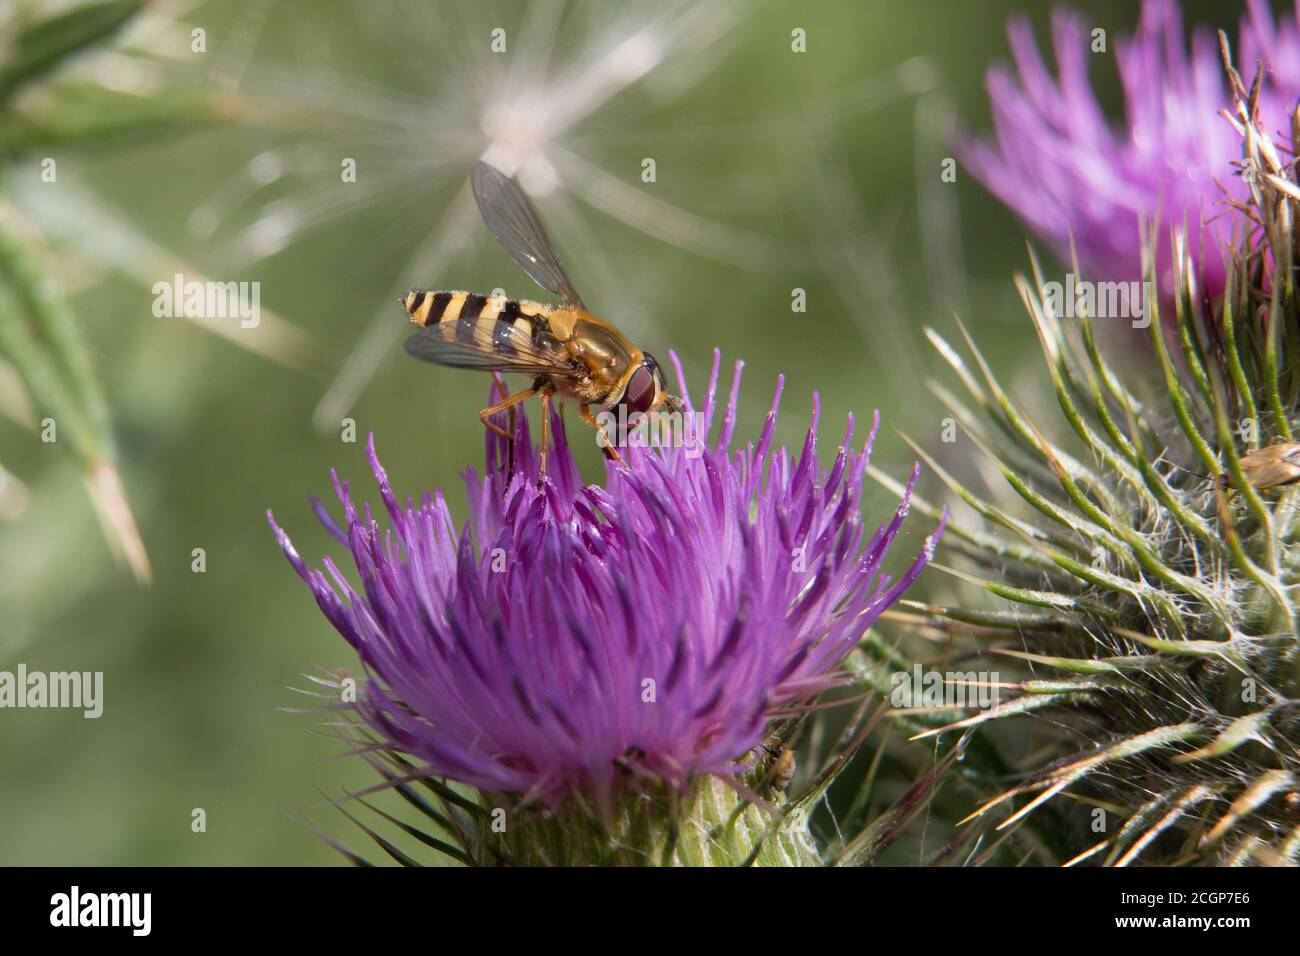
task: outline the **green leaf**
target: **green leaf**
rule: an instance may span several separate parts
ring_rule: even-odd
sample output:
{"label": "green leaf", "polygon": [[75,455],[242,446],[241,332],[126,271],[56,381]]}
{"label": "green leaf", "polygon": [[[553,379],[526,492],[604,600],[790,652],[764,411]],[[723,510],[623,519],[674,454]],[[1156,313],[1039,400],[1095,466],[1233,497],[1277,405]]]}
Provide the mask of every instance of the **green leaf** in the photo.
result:
{"label": "green leaf", "polygon": [[48,97],[8,116],[0,127],[0,156],[12,156],[180,133],[233,121],[250,109],[238,95],[227,91],[164,90],[154,95],[144,96],[113,90],[94,84],[63,84]]}
{"label": "green leaf", "polygon": [[52,360],[61,379],[67,385],[80,416],[93,431],[97,454],[110,459],[114,457],[114,444],[110,414],[87,348],[65,301],[57,291],[57,283],[41,269],[35,252],[20,242],[12,232],[0,226],[0,282],[7,282],[13,290],[19,304],[31,322],[31,329]]}
{"label": "green leaf", "polygon": [[68,58],[106,40],[146,6],[145,0],[108,0],[81,5],[28,25],[18,34],[7,62],[0,66],[0,105],[10,98],[19,87],[44,75],[59,66]]}

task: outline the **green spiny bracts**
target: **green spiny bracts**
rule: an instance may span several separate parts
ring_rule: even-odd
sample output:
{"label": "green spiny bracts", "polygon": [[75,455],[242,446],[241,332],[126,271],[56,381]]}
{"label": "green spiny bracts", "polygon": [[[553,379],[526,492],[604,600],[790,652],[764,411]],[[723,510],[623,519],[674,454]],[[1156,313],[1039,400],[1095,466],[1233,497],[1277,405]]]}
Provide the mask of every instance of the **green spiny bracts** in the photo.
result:
{"label": "green spiny bracts", "polygon": [[613,806],[603,811],[576,798],[552,812],[526,807],[508,795],[485,796],[475,812],[464,815],[458,836],[467,851],[465,859],[513,865],[538,866],[815,866],[821,863],[804,808],[795,804],[784,815],[745,799],[731,784],[714,776],[696,778],[686,792],[678,793],[659,789],[629,788]]}
{"label": "green spiny bracts", "polygon": [[[843,778],[869,738],[891,712],[888,702],[869,690],[858,697],[834,739],[821,740],[806,709],[777,724],[764,743],[749,755],[750,772],[733,778],[699,774],[678,790],[645,776],[632,754],[623,762],[624,780],[603,805],[577,792],[554,808],[511,794],[482,791],[421,771],[404,755],[384,746],[359,720],[353,705],[338,703],[352,678],[343,673],[308,676],[318,689],[303,692],[323,702],[314,712],[332,715],[326,726],[338,729],[379,775],[377,785],[330,802],[391,860],[401,865],[534,866],[860,866],[875,864],[924,815],[965,752],[968,737],[961,735],[898,796],[883,798],[874,785],[881,752],[875,753],[866,775],[849,783],[855,790],[847,808],[834,813],[834,826],[815,828],[812,819],[823,812],[831,787]],[[373,866],[374,858],[354,851],[324,829],[309,823],[308,828],[358,866]],[[973,830],[939,853],[943,858],[974,850],[978,835]],[[850,666],[864,689],[872,686],[863,655],[855,654]],[[909,728],[933,726],[933,721],[903,722]]]}
{"label": "green spiny bracts", "polygon": [[[1257,83],[1249,91],[1229,65],[1236,108],[1227,117],[1243,136],[1242,167],[1252,195],[1240,206],[1224,294],[1211,302],[1195,288],[1191,241],[1181,229],[1170,232],[1176,294],[1161,297],[1154,229],[1144,235],[1150,365],[1108,363],[1089,316],[1060,317],[1034,260],[1032,280],[1016,280],[1045,355],[1055,403],[1018,404],[1001,385],[965,328],[960,329],[973,363],[933,331],[929,338],[956,374],[961,389],[931,386],[979,455],[1001,475],[988,496],[973,490],[914,445],[951,491],[984,520],[955,520],[943,545],[975,566],[952,574],[995,595],[997,607],[914,605],[928,623],[1030,674],[998,686],[1011,697],[921,736],[991,728],[1021,714],[1019,729],[1051,734],[1051,746],[1038,746],[1013,786],[989,797],[967,819],[996,819],[1004,830],[1052,803],[1065,820],[1088,821],[1070,832],[1069,863],[1300,863],[1300,656],[1297,652],[1296,586],[1300,581],[1300,445],[1293,444],[1300,413],[1300,306],[1296,294],[1296,218],[1300,203],[1294,163],[1282,156],[1300,148],[1300,111],[1285,149],[1277,148],[1256,110]],[[1108,812],[1070,814],[1065,797]]]}

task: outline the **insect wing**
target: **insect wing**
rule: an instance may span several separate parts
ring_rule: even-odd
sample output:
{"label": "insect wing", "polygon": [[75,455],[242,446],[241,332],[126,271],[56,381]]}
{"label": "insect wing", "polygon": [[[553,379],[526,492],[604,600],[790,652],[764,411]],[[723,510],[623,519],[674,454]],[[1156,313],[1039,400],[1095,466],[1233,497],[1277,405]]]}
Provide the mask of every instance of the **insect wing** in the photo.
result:
{"label": "insect wing", "polygon": [[560,262],[546,232],[530,202],[517,184],[493,166],[480,162],[473,169],[472,182],[474,196],[485,223],[515,260],[539,286],[562,298],[564,304],[578,307],[585,310],[585,306]]}
{"label": "insect wing", "polygon": [[1294,483],[1300,479],[1300,444],[1292,443],[1279,443],[1241,456],[1240,463],[1244,476],[1253,487],[1260,490]]}

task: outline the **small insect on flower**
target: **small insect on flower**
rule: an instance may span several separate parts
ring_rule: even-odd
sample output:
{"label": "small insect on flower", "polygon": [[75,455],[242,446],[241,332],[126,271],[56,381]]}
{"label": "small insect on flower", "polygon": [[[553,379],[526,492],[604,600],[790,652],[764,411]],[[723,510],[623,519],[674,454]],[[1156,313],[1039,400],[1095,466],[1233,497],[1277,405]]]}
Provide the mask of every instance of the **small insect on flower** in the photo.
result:
{"label": "small insect on flower", "polygon": [[[1282,442],[1249,453],[1241,457],[1239,462],[1244,478],[1255,490],[1263,490],[1292,484],[1300,480],[1300,443]],[[1225,489],[1229,484],[1229,476],[1225,473],[1220,476],[1220,482]]]}
{"label": "small insect on flower", "polygon": [[772,788],[777,791],[783,791],[787,789],[796,772],[796,764],[794,750],[779,744],[776,748],[767,751],[771,760]]}
{"label": "small insect on flower", "polygon": [[537,395],[543,404],[540,456],[541,474],[546,472],[549,404],[553,396],[577,402],[581,419],[598,430],[601,446],[612,459],[621,460],[588,407],[594,405],[604,410],[626,406],[628,416],[659,411],[680,412],[679,402],[666,393],[658,361],[632,344],[619,330],[589,313],[562,266],[534,209],[516,183],[492,166],[479,161],[471,176],[473,193],[485,223],[519,265],[543,288],[561,298],[560,306],[459,291],[409,291],[402,301],[409,317],[423,329],[407,340],[405,350],[417,358],[445,366],[495,372],[513,372],[534,376],[533,384],[478,413],[484,425],[505,439],[513,436],[489,419],[494,415]]}

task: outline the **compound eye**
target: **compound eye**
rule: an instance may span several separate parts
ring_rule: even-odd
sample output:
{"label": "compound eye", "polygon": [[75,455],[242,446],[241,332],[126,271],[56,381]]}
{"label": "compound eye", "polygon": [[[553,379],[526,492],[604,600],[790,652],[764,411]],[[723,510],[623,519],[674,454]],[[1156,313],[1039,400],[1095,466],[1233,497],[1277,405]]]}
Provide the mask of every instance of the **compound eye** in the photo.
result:
{"label": "compound eye", "polygon": [[647,413],[653,405],[657,391],[654,374],[643,364],[632,375],[629,381],[621,403],[627,406],[631,412]]}

